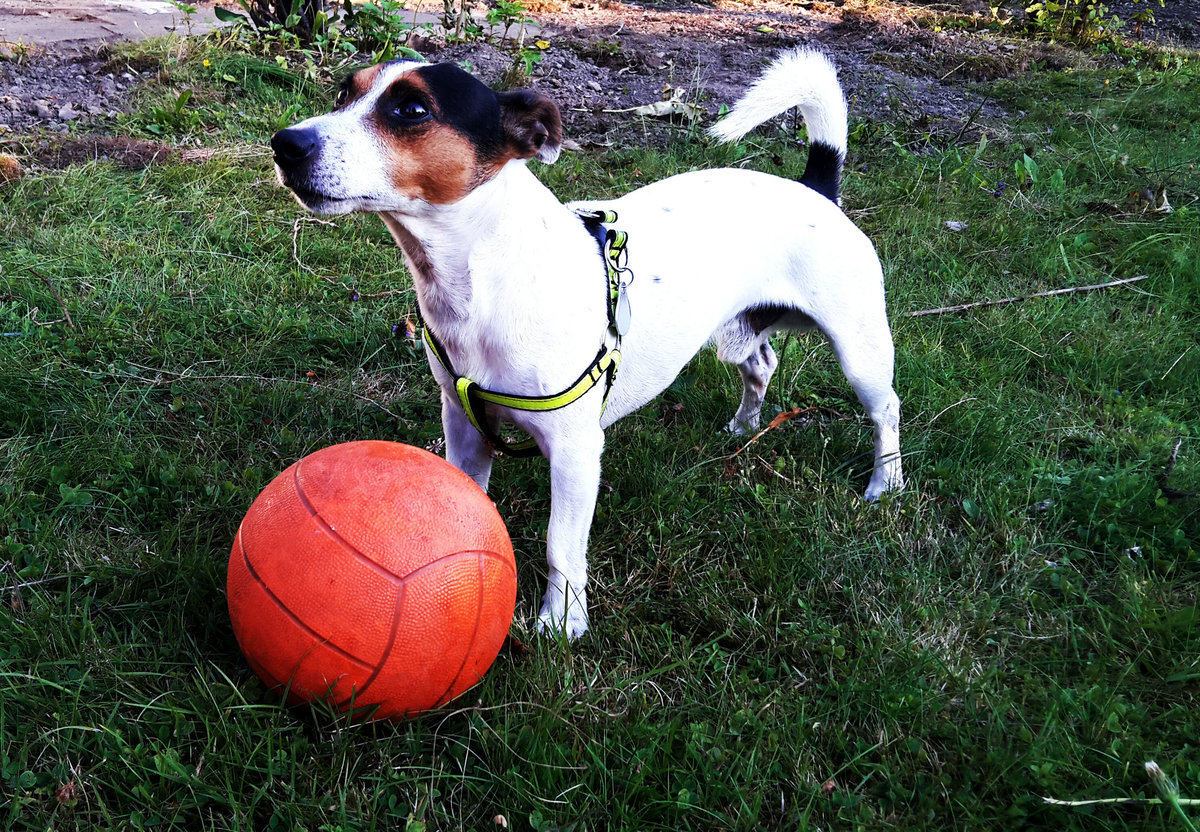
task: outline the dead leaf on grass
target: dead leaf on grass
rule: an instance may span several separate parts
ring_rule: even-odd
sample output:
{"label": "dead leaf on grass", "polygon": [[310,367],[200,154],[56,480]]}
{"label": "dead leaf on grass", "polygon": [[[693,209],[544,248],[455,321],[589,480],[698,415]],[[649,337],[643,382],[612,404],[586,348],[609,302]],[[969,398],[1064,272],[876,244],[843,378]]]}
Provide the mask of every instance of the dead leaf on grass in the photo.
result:
{"label": "dead leaf on grass", "polygon": [[638,115],[659,118],[670,118],[676,116],[682,117],[689,121],[695,121],[701,118],[704,113],[703,109],[684,100],[685,90],[667,85],[663,91],[663,100],[631,108],[603,110],[607,113],[617,113],[628,112]]}
{"label": "dead leaf on grass", "polygon": [[23,174],[23,169],[17,158],[9,154],[4,153],[0,153],[0,184],[6,184],[20,178]]}
{"label": "dead leaf on grass", "polygon": [[530,648],[525,644],[511,635],[507,635],[502,644],[501,650],[509,655],[516,657],[523,657],[529,654]]}
{"label": "dead leaf on grass", "polygon": [[78,798],[78,787],[73,779],[58,787],[56,791],[56,799],[59,804],[64,805],[72,805]]}

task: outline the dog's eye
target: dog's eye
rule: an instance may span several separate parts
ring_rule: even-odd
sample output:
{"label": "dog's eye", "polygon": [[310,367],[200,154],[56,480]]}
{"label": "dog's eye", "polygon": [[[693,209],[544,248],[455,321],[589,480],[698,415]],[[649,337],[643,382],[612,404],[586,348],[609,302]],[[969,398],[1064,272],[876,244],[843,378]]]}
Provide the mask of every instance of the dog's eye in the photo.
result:
{"label": "dog's eye", "polygon": [[349,95],[349,89],[343,86],[336,95],[334,103],[335,108],[340,108],[347,102]]}
{"label": "dog's eye", "polygon": [[420,101],[414,100],[409,100],[403,102],[393,109],[393,113],[400,119],[404,121],[414,122],[423,120],[429,116],[428,110]]}

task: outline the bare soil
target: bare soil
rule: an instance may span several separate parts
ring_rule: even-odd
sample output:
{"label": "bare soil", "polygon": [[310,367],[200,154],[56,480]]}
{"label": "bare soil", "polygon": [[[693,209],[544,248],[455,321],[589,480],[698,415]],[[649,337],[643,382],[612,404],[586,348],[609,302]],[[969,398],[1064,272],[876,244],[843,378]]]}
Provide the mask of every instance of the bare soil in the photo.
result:
{"label": "bare soil", "polygon": [[[835,56],[854,116],[898,122],[922,133],[969,139],[979,130],[1002,129],[1006,114],[989,96],[989,82],[1040,68],[1096,65],[1097,54],[992,32],[977,24],[992,14],[987,2],[960,0],[929,7],[893,0],[777,0],[694,2],[690,0],[581,0],[531,0],[538,28],[525,36],[525,44],[548,43],[529,75],[522,77],[514,38],[448,44],[436,27],[418,28],[411,44],[432,59],[464,61],[487,82],[500,85],[528,84],[551,94],[562,108],[568,137],[581,145],[608,145],[628,138],[632,122],[644,140],[655,142],[675,129],[661,120],[640,117],[632,109],[673,95],[711,115],[738,97],[774,53],[797,44],[818,44]],[[10,57],[0,61],[0,132],[99,133],[128,104],[132,88],[156,80],[158,68],[119,66],[106,59],[105,41],[186,29],[181,15],[165,15],[162,0],[0,0],[0,49]],[[1156,24],[1126,29],[1125,34],[1188,50],[1200,45],[1200,4],[1169,0],[1165,9],[1155,9]],[[189,20],[196,31],[216,25],[210,0]],[[419,22],[434,21],[441,0],[420,0]],[[1137,8],[1128,0],[1115,0],[1112,5],[1127,16]]]}

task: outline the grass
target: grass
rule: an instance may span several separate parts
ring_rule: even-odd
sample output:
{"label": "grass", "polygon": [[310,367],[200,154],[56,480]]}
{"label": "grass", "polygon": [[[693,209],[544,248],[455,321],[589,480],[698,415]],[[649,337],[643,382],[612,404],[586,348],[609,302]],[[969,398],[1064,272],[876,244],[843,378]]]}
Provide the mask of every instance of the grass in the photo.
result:
{"label": "grass", "polygon": [[[440,436],[436,393],[422,354],[402,334],[416,304],[396,250],[374,217],[312,223],[274,183],[266,151],[226,151],[322,106],[319,86],[277,73],[263,77],[245,56],[195,49],[177,56],[123,131],[219,149],[201,161],[171,161],[132,172],[101,162],[33,173],[0,191],[0,448],[0,814],[7,829],[493,829],[498,814],[514,829],[1182,828],[1165,806],[1047,807],[1041,798],[1154,797],[1142,763],[1156,759],[1186,797],[1200,797],[1200,566],[1197,507],[1200,423],[1198,141],[1195,66],[1038,74],[992,88],[1014,117],[984,145],[939,145],[894,124],[854,124],[845,206],[877,243],[888,276],[910,489],[876,507],[860,500],[870,463],[869,427],[820,338],[779,339],[781,364],[767,407],[823,406],[846,417],[772,430],[745,451],[718,430],[736,404],[736,373],[704,352],[658,401],[610,429],[601,499],[591,537],[593,632],[573,646],[530,633],[543,579],[548,485],[544,462],[498,464],[491,492],[516,542],[520,575],[515,634],[530,651],[503,654],[482,684],[449,709],[405,724],[355,726],[326,711],[282,709],[245,667],[231,632],[222,589],[231,536],[253,497],[287,463],[330,443],[370,437],[428,445]],[[740,149],[713,149],[686,138],[666,149],[568,155],[540,173],[564,198],[611,193],[690,167],[737,163],[795,176],[804,161],[793,140],[764,132]],[[906,311],[1147,274],[1136,286],[916,319]],[[1140,213],[1128,193],[1165,183],[1173,214]]]}

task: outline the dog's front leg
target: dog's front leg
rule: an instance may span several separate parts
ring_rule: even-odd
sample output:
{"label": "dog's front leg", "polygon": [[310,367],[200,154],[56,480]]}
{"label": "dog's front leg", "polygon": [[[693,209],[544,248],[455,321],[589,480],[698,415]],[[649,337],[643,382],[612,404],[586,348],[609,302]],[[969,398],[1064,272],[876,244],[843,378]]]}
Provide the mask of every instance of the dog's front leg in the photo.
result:
{"label": "dog's front leg", "polygon": [[587,585],[587,544],[600,482],[600,462],[603,445],[603,431],[598,426],[550,438],[544,450],[551,463],[551,512],[547,537],[549,574],[547,587],[537,625],[539,631],[556,630],[564,632],[570,639],[579,638],[588,628]]}
{"label": "dog's front leg", "polygon": [[469,476],[479,485],[482,490],[487,491],[493,459],[491,449],[482,436],[469,421],[457,397],[442,391],[442,418],[446,444],[446,459]]}

